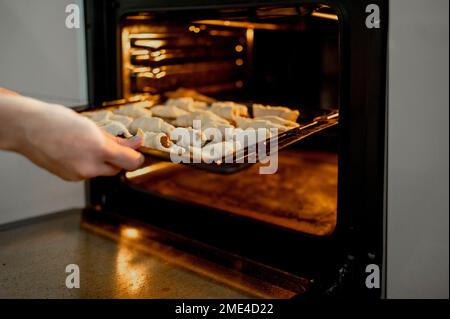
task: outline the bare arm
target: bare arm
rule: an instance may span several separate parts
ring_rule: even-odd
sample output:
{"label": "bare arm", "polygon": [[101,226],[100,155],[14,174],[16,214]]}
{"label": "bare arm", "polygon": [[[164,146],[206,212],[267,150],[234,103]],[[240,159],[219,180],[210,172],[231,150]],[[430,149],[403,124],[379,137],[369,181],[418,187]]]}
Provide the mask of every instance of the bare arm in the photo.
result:
{"label": "bare arm", "polygon": [[143,162],[143,155],[134,150],[141,146],[141,139],[135,139],[127,140],[115,137],[101,130],[91,121],[79,115],[72,110],[57,104],[50,104],[33,99],[16,95],[9,91],[0,90],[0,149],[16,152],[22,154],[38,165],[66,180],[80,180],[102,175],[108,176],[117,174],[121,169],[130,170],[138,168]]}

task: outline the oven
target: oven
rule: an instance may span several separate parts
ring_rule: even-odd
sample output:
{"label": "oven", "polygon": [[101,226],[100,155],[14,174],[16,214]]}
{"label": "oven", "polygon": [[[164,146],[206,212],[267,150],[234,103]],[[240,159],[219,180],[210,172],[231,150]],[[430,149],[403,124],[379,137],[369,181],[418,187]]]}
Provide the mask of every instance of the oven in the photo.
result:
{"label": "oven", "polygon": [[377,7],[383,20],[387,22],[387,1],[312,0],[298,1],[220,1],[96,0],[85,3],[89,101],[92,109],[140,100],[152,101],[169,97],[189,96],[249,104],[284,105],[300,111],[300,121],[307,123],[319,116],[337,114],[339,122],[287,143],[277,154],[277,171],[272,174],[260,174],[261,163],[246,165],[223,165],[218,168],[173,163],[157,156],[149,156],[143,169],[113,177],[94,178],[87,185],[88,205],[83,214],[83,226],[104,235],[133,244],[188,268],[253,293],[257,296],[278,298],[330,296],[364,296],[378,299],[383,293],[383,276],[380,289],[366,287],[367,265],[375,265],[384,273],[384,237],[386,66],[387,27],[385,22],[374,28],[367,25],[371,12],[367,10],[369,3]]}

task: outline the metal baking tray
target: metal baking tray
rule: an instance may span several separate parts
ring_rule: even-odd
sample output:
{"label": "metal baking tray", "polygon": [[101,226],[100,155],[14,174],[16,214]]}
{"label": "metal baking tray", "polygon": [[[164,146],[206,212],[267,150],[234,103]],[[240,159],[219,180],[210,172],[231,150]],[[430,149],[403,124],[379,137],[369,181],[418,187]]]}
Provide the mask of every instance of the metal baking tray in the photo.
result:
{"label": "metal baking tray", "polygon": [[[317,111],[313,112],[301,112],[301,116],[298,121],[300,126],[284,132],[269,138],[265,141],[266,151],[266,156],[270,154],[270,145],[273,145],[273,139],[278,138],[277,142],[278,146],[276,151],[279,151],[310,136],[318,133],[326,129],[337,125],[339,121],[339,112],[336,110],[325,112],[322,109],[320,116]],[[182,155],[188,160],[182,165],[187,165],[192,167],[217,173],[226,174],[233,173],[255,164],[255,163],[248,163],[248,159],[252,157],[256,159],[257,164],[259,160],[256,148],[248,146],[244,148],[226,156],[233,159],[231,163],[226,161],[225,157],[217,159],[211,163],[193,163],[192,154]],[[138,97],[132,99],[111,101],[103,103],[102,107],[93,109],[86,106],[80,106],[75,108],[78,112],[117,108],[127,103],[131,103],[146,100],[146,98]],[[147,157],[172,162],[170,153],[146,147],[142,147],[138,150]],[[151,100],[157,105],[154,96]],[[253,103],[241,103],[250,106]],[[252,116],[251,112],[252,108],[249,107],[250,115]],[[273,149],[271,154],[276,154]]]}
{"label": "metal baking tray", "polygon": [[[269,138],[265,141],[266,149],[266,155],[270,155],[270,145],[272,145],[272,139],[277,138],[278,140],[278,145],[277,152],[308,137],[338,124],[339,118],[339,114],[336,110],[332,112],[319,116],[308,122],[300,124],[299,127],[286,131],[276,136]],[[182,164],[217,173],[228,174],[236,172],[256,163],[248,163],[247,161],[251,156],[255,156],[257,163],[259,160],[256,149],[248,147],[248,146],[240,150],[236,151],[232,154],[225,156],[228,158],[233,158],[233,163],[226,162],[225,157],[218,159],[211,163],[194,163],[191,154],[187,155],[186,156],[190,163],[182,163]],[[145,155],[167,161],[171,161],[170,153],[145,147],[141,147],[139,150]],[[277,153],[272,151],[272,155]]]}

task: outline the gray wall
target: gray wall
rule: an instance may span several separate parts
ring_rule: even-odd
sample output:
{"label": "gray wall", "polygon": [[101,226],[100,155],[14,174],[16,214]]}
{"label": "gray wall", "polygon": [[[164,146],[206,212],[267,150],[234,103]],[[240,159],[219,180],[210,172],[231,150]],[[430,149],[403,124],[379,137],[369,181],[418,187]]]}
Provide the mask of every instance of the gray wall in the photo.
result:
{"label": "gray wall", "polygon": [[[84,35],[84,29],[70,30],[65,27],[65,6],[70,3],[82,4],[82,0],[0,0],[0,87],[5,87],[33,97],[70,106],[85,104],[87,99]],[[83,183],[67,183],[38,168],[21,156],[0,151],[0,224],[72,207],[80,207],[84,205],[84,191]]]}
{"label": "gray wall", "polygon": [[449,61],[449,0],[422,1],[418,0],[390,0],[389,60],[388,165],[387,240],[388,244],[387,257],[387,297],[392,298],[449,298],[449,121],[449,79],[448,75]]}

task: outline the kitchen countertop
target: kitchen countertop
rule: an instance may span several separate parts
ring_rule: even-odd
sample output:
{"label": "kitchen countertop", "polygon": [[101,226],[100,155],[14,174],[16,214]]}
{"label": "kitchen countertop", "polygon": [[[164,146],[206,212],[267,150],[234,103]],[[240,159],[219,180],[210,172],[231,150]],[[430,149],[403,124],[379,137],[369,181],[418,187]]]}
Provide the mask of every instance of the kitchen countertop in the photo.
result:
{"label": "kitchen countertop", "polygon": [[[131,247],[94,234],[80,227],[81,210],[72,210],[6,226],[0,226],[0,298],[247,298],[252,297],[240,291],[180,267],[150,254],[136,250]],[[68,289],[65,284],[68,275],[65,271],[68,264],[77,264],[80,270],[80,288]]]}

